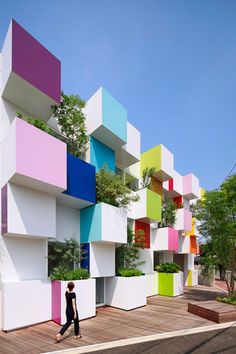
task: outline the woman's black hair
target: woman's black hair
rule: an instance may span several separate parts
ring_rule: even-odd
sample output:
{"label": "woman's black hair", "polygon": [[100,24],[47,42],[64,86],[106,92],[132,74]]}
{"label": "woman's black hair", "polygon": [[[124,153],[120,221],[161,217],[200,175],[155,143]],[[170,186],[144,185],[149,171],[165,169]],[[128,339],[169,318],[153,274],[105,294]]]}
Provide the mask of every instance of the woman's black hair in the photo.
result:
{"label": "woman's black hair", "polygon": [[74,289],[75,285],[73,282],[69,282],[67,285],[67,288],[71,291]]}

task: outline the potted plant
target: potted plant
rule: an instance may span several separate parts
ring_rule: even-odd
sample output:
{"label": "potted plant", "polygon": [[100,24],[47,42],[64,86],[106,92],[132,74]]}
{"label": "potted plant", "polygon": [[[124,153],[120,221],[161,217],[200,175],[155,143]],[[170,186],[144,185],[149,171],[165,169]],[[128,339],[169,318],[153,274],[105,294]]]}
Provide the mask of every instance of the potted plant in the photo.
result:
{"label": "potted plant", "polygon": [[146,279],[142,272],[137,267],[143,263],[141,260],[140,251],[143,245],[139,242],[135,242],[135,237],[131,228],[128,225],[127,232],[127,243],[116,248],[116,276],[107,278],[107,292],[106,296],[108,305],[127,310],[129,310],[146,305]]}
{"label": "potted plant", "polygon": [[54,241],[49,246],[49,268],[51,268],[50,276],[52,280],[52,320],[58,324],[62,324],[66,322],[65,311],[66,306],[65,295],[68,281],[73,281],[75,284],[75,291],[76,293],[78,310],[80,319],[83,319],[95,316],[96,312],[95,287],[95,279],[90,279],[90,275],[87,269],[80,268],[80,263],[85,256],[80,246],[79,242],[76,239],[72,238],[63,242]]}
{"label": "potted plant", "polygon": [[156,266],[155,269],[158,273],[158,294],[160,295],[173,296],[177,296],[183,294],[183,272],[180,272],[180,266],[175,263],[164,263]]}

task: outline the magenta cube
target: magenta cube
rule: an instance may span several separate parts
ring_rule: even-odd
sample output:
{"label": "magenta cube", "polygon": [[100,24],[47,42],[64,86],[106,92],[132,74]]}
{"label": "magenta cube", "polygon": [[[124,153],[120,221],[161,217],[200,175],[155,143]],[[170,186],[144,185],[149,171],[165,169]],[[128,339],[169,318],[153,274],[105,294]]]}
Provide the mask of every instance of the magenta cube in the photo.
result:
{"label": "magenta cube", "polygon": [[52,114],[51,106],[59,104],[61,95],[61,66],[60,61],[14,20],[12,20],[4,44],[2,52],[3,97],[25,111],[41,118],[46,121]]}

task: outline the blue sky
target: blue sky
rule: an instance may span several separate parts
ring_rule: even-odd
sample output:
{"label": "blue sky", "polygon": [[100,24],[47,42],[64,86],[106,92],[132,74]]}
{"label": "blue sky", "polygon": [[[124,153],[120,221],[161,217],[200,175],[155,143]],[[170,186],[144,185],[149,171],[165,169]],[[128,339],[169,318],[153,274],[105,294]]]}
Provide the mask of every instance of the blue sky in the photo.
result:
{"label": "blue sky", "polygon": [[62,61],[62,88],[67,93],[77,93],[86,100],[102,85],[128,109],[128,119],[142,132],[142,151],[161,143],[173,152],[175,159],[175,167],[180,174],[192,172],[199,177],[201,185],[208,189],[216,188],[225,178],[236,161],[236,9],[236,0],[72,0],[41,0],[37,2],[30,0],[1,1],[0,22],[0,45],[2,45],[11,17],[16,20]]}

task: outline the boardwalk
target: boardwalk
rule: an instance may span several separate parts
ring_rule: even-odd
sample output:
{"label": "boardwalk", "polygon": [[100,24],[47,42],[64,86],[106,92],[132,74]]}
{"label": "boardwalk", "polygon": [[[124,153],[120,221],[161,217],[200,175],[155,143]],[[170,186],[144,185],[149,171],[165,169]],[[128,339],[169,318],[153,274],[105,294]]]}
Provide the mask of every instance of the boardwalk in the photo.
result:
{"label": "boardwalk", "polygon": [[203,287],[185,289],[187,290],[183,296],[172,298],[157,296],[149,298],[147,306],[128,312],[109,307],[99,308],[96,317],[81,322],[81,327],[83,339],[74,339],[72,330],[65,334],[63,339],[59,344],[54,342],[55,335],[60,327],[51,321],[30,327],[7,333],[0,332],[0,354],[35,354],[93,344],[134,337],[143,336],[158,333],[202,326],[211,325],[213,322],[204,319],[187,312],[187,301],[204,301],[214,299],[220,293],[215,290],[210,290]]}

